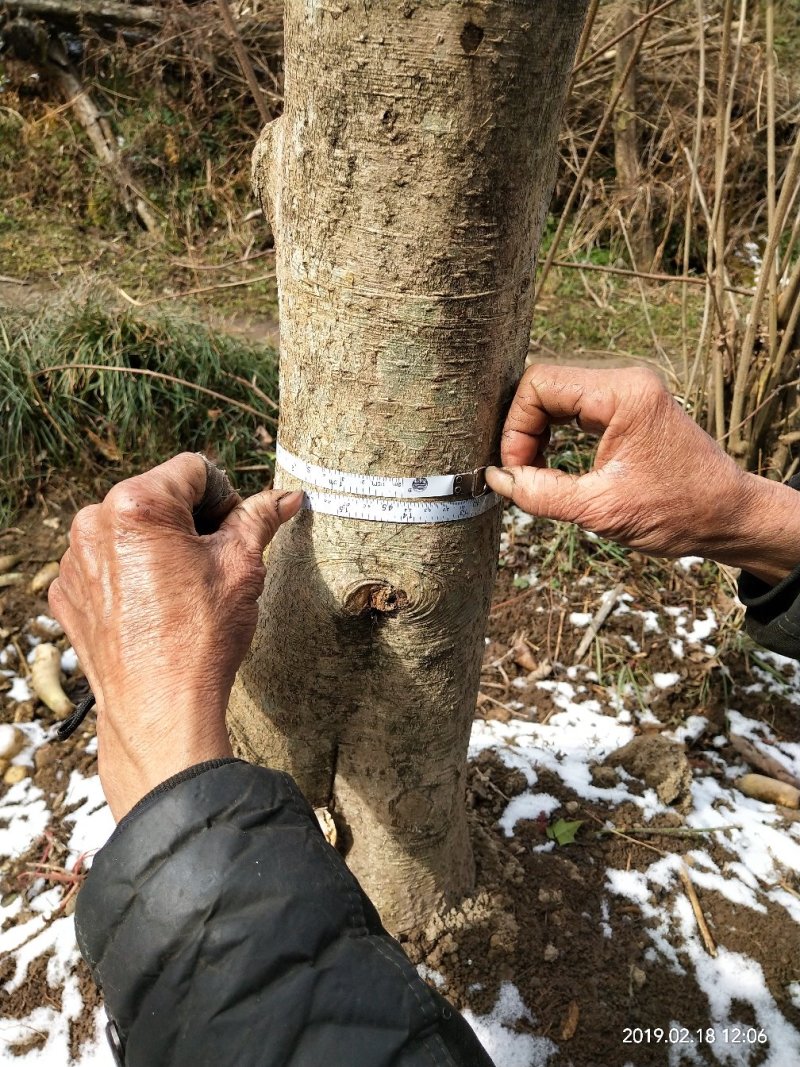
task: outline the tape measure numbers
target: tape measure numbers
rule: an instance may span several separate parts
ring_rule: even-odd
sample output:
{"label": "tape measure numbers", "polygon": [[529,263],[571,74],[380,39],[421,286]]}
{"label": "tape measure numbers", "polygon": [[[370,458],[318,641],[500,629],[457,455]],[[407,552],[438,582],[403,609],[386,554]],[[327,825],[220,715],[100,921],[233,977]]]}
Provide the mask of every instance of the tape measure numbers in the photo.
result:
{"label": "tape measure numbers", "polygon": [[[498,504],[500,498],[486,487],[482,468],[463,473],[406,478],[351,474],[323,467],[301,459],[276,444],[276,461],[285,470],[301,481],[327,491],[305,490],[304,509],[346,518],[399,523],[439,523],[464,520],[479,516]],[[443,497],[456,498],[447,500],[437,499]]]}
{"label": "tape measure numbers", "polygon": [[304,509],[347,518],[400,523],[438,523],[456,521],[477,517],[494,507],[500,501],[496,494],[489,493],[475,499],[446,501],[412,501],[343,496],[310,490],[305,490]]}

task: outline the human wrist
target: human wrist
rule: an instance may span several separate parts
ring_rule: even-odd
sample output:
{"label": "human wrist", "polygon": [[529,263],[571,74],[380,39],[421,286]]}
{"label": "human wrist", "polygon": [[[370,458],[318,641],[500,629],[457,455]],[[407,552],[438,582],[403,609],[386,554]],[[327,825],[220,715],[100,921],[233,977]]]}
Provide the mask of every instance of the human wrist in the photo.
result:
{"label": "human wrist", "polygon": [[162,727],[168,721],[166,713],[160,720],[158,729],[151,721],[140,720],[139,736],[132,736],[126,731],[120,731],[119,724],[133,720],[123,715],[114,723],[103,713],[98,719],[98,758],[101,783],[115,819],[119,821],[144,797],[163,782],[195,765],[214,760],[230,758],[233,754],[224,719],[224,710],[219,714],[185,713],[182,709],[179,721],[173,714],[168,730]]}
{"label": "human wrist", "polygon": [[737,496],[727,522],[722,522],[719,531],[718,544],[705,554],[717,562],[744,570],[769,585],[776,585],[790,574],[800,563],[800,492],[784,484],[749,473],[743,473],[741,491]]}

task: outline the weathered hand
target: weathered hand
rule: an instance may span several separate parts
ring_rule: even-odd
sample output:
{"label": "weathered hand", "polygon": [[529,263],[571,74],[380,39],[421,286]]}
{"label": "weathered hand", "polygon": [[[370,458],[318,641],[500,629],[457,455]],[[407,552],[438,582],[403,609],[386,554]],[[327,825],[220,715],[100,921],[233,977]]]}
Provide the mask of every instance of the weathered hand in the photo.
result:
{"label": "weathered hand", "polygon": [[223,504],[218,532],[201,536],[196,532],[191,511],[202,499],[206,484],[206,466],[200,456],[186,452],[146,473],[117,484],[100,504],[81,509],[71,527],[70,547],[62,559],[60,576],[49,589],[50,606],[75,648],[97,701],[98,759],[101,782],[115,818],[119,819],[148,791],[173,774],[196,763],[232,754],[225,726],[225,712],[234,676],[252,640],[265,573],[262,553],[280,525],[298,511],[303,494],[264,491],[244,501],[234,492]]}
{"label": "weathered hand", "polygon": [[[507,418],[502,440],[502,468],[487,468],[487,484],[531,514],[575,523],[588,530],[644,552],[673,557],[696,554],[749,569],[769,581],[778,581],[800,560],[800,496],[787,487],[746,473],[684,412],[654,373],[641,369],[602,370],[536,365],[525,371]],[[547,468],[545,456],[551,426],[574,421],[587,432],[601,435],[593,469],[582,477]]]}

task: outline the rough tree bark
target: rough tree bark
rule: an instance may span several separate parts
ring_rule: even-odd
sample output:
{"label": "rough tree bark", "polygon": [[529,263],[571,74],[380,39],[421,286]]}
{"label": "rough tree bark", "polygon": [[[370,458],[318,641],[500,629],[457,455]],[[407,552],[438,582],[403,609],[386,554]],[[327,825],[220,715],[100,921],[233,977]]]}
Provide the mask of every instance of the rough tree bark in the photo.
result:
{"label": "rough tree bark", "polygon": [[[361,474],[404,476],[467,471],[497,458],[503,415],[528,351],[536,250],[554,178],[557,134],[586,0],[417,0],[322,4],[316,0],[287,0],[285,18],[285,114],[265,129],[254,156],[254,187],[272,222],[276,241],[281,340],[281,443],[292,453],[326,467]],[[290,771],[313,804],[332,806],[350,844],[347,860],[393,930],[403,934],[470,888],[474,874],[464,812],[465,769],[498,543],[499,507],[478,518],[439,525],[398,525],[304,513],[281,532],[271,547],[258,633],[235,686],[228,721],[242,755]],[[278,485],[295,488],[301,484],[279,469]]]}

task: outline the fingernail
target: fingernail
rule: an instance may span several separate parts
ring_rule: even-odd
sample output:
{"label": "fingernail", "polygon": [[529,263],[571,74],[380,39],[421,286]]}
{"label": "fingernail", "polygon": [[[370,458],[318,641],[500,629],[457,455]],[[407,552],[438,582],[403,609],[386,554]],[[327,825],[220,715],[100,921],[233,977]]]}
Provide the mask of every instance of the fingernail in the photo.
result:
{"label": "fingernail", "polygon": [[294,491],[283,491],[279,497],[278,502],[278,511],[283,521],[295,515],[301,509],[306,494],[301,490]]}
{"label": "fingernail", "polygon": [[491,466],[487,466],[485,473],[486,481],[490,488],[504,497],[511,498],[513,494],[515,482],[513,472],[506,468]]}

